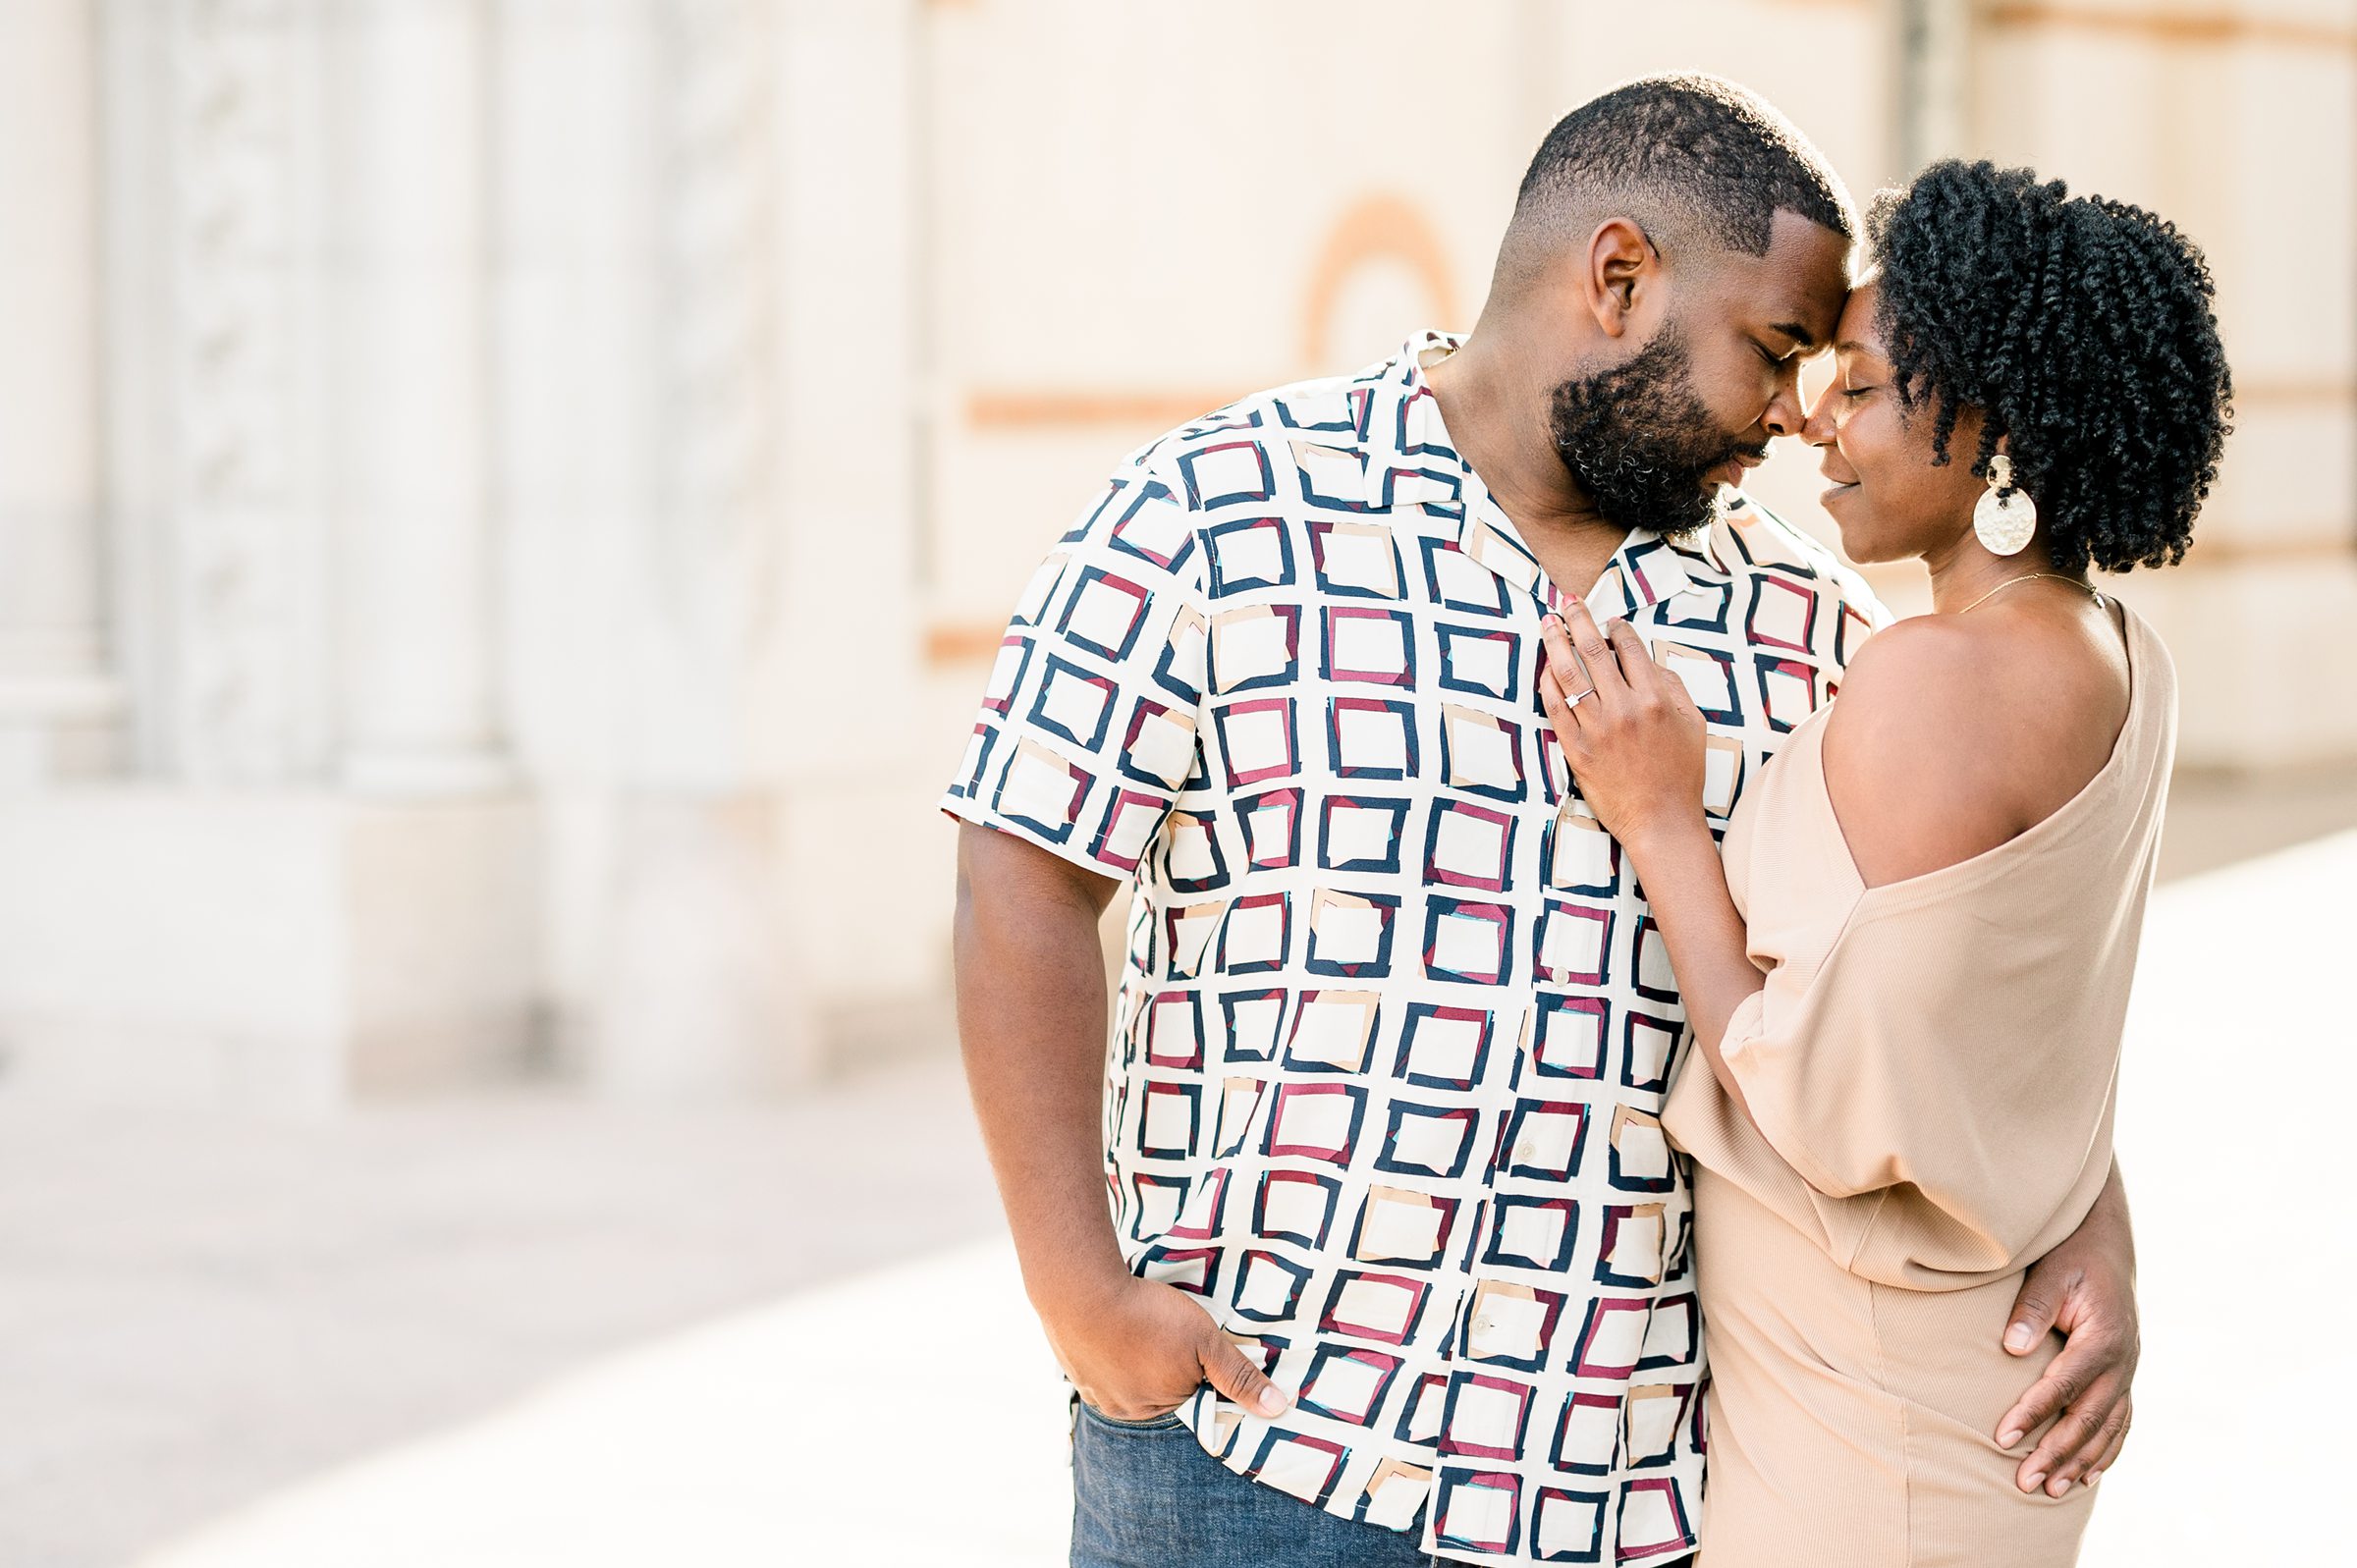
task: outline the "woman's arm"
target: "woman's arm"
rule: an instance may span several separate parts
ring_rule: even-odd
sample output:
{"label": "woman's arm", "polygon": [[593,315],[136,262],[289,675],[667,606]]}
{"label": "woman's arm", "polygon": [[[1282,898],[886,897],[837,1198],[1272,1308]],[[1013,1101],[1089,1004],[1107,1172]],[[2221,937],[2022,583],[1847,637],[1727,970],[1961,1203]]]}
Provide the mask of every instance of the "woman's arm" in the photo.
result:
{"label": "woman's arm", "polygon": [[[1609,634],[1599,631],[1584,605],[1573,598],[1561,619],[1550,617],[1543,625],[1549,663],[1540,679],[1541,696],[1586,803],[1621,846],[1642,886],[1666,943],[1694,1038],[1723,1086],[1747,1117],[1752,1113],[1720,1050],[1731,1017],[1764,984],[1763,972],[1749,958],[1745,927],[1732,899],[1703,806],[1705,722],[1680,681],[1653,662],[1633,628],[1616,620]],[[1593,691],[1573,705],[1566,693]]]}
{"label": "woman's arm", "polygon": [[[1608,639],[1575,603],[1560,624],[1549,622],[1541,694],[1586,801],[1624,848],[1666,940],[1696,1040],[1727,1094],[1756,1127],[1759,1120],[1722,1054],[1729,1019],[1763,986],[1701,807],[1705,727],[1679,682],[1655,665],[1632,630],[1617,622]],[[1840,710],[1828,721],[1828,780],[1853,807],[1841,820],[1861,881],[1874,886],[1959,861],[2019,830],[1987,771],[2008,766],[2003,742],[1993,743],[1968,653],[1935,622],[1885,629],[1846,674]],[[2058,1418],[2017,1469],[2016,1486],[2056,1495],[2107,1469],[2117,1457],[2132,1415],[2130,1392],[2138,1352],[2133,1242],[2116,1162],[2102,1195],[2076,1231],[2028,1270],[2005,1333],[2006,1349],[2026,1355],[2051,1327],[2064,1333],[2065,1347],[2000,1423],[1999,1441],[2008,1449],[2049,1418]]]}
{"label": "woman's arm", "polygon": [[1622,843],[1641,882],[1668,949],[1693,1036],[1723,1087],[1748,1118],[1752,1114],[1740,1085],[1722,1054],[1729,1019],[1744,1002],[1763,989],[1765,977],[1748,955],[1746,928],[1728,890],[1719,849],[1699,809],[1693,818],[1645,826]]}
{"label": "woman's arm", "polygon": [[[1694,1036],[1731,1099],[1751,1117],[1751,1108],[1721,1051],[1730,1016],[1762,985],[1702,807],[1705,724],[1680,681],[1653,661],[1636,632],[1621,621],[1603,632],[1576,599],[1544,625],[1549,659],[1540,689],[1582,794],[1634,867],[1666,941]],[[1978,676],[1972,645],[1946,618],[1921,618],[1882,630],[1844,674],[1843,695],[1825,735],[1825,771],[1850,855],[1865,885],[1877,885],[1951,865],[2001,842],[2024,827],[2008,781],[2021,770],[2009,750],[2020,742]],[[1573,705],[1564,694],[1590,689],[1594,692]]]}

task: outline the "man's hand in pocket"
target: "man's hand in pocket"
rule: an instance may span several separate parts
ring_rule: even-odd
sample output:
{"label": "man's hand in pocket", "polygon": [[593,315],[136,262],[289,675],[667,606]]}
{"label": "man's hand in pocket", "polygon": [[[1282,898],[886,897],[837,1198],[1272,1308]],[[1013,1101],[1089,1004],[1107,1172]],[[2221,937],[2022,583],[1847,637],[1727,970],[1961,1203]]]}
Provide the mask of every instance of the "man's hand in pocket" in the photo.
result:
{"label": "man's hand in pocket", "polygon": [[1274,1384],[1188,1295],[1173,1286],[1124,1274],[1104,1290],[1042,1309],[1042,1323],[1054,1353],[1085,1404],[1116,1421],[1148,1421],[1175,1410],[1207,1381],[1227,1397],[1259,1416],[1276,1416],[1290,1407],[1293,1398]]}

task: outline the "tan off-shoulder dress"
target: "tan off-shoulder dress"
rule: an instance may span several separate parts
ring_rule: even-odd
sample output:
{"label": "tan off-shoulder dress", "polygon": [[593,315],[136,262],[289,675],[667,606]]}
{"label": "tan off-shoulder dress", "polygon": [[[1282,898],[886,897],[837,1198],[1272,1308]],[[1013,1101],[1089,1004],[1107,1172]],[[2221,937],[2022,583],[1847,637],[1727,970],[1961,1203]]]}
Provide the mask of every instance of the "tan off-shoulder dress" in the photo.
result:
{"label": "tan off-shoulder dress", "polygon": [[2076,1228],[2107,1180],[2121,1029],[2174,750],[2175,681],[2167,652],[2142,620],[2120,606],[2131,686],[2129,711],[2107,765],[2060,810],[2007,843],[1934,873],[1866,889],[1850,856],[1825,785],[1821,747],[1827,709],[1805,721],[1742,798],[1725,839],[1727,879],[1767,984],[1731,1018],[1723,1052],[1758,1123],[1733,1103],[1699,1050],[1688,1050],[1663,1116],[1668,1134],[1693,1161],[1695,1264],[1711,1364],[1702,1568],[2041,1568],[2074,1562],[2093,1494],[2082,1485],[2058,1499],[2018,1491],[2012,1478],[2035,1433],[2008,1453],[1995,1443],[1996,1425],[2062,1343],[2056,1334],[2027,1358],[2008,1357],[2000,1341],[2025,1267]]}

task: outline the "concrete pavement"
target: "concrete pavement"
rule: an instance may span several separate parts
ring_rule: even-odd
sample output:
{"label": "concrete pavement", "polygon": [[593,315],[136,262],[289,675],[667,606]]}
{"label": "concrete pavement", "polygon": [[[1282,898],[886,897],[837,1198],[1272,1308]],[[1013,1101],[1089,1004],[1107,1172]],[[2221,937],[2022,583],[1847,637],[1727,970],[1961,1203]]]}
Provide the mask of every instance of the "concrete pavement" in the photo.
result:
{"label": "concrete pavement", "polygon": [[[241,1138],[184,1124],[0,1127],[0,1560],[14,1568],[618,1568],[654,1562],[1033,1565],[1060,1560],[1068,1496],[1054,1369],[1025,1312],[953,1062],[935,1058],[867,1077],[790,1108],[660,1115],[526,1096],[459,1107],[383,1108],[341,1129],[249,1129]],[[2357,1251],[2339,1220],[2343,1106],[2357,1082],[2357,1030],[2335,986],[2357,951],[2357,832],[2167,885],[2155,898],[2132,1023],[2118,1138],[2140,1227],[2147,1343],[2135,1434],[2097,1510],[2084,1562],[2107,1568],[2330,1557],[2320,1504],[2337,1493],[2357,1354],[2338,1326],[2357,1276]],[[942,1483],[914,1494],[899,1479],[921,1458]]]}

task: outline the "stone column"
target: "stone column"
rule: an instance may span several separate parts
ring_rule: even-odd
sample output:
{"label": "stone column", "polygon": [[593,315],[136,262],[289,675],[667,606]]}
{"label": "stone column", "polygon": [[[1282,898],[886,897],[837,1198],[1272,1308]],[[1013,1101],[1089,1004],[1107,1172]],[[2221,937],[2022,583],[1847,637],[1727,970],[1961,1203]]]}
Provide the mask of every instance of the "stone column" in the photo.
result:
{"label": "stone column", "polygon": [[649,507],[628,537],[633,571],[625,622],[634,629],[625,686],[601,972],[586,1043],[591,1078],[608,1093],[685,1097],[778,1088],[807,1077],[814,1063],[814,1030],[790,933],[778,847],[776,767],[760,745],[778,692],[763,669],[777,632],[782,526],[778,472],[783,434],[777,372],[781,279],[792,263],[778,245],[781,27],[777,0],[668,0],[651,11],[652,296],[649,383],[654,389]]}
{"label": "stone column", "polygon": [[775,766],[756,743],[776,696],[759,682],[779,616],[778,369],[782,277],[792,264],[777,245],[780,11],[775,0],[508,0],[497,9],[497,435],[516,756],[545,799],[544,948],[558,1063],[603,1094],[629,1098],[727,1097],[782,1086],[808,1075],[811,1032],[784,916]]}
{"label": "stone column", "polygon": [[88,0],[19,0],[0,10],[0,210],[10,222],[0,237],[0,787],[33,785],[112,771],[116,756],[121,701],[106,662],[101,609],[98,362],[99,265],[96,19]]}
{"label": "stone column", "polygon": [[493,551],[488,495],[489,383],[485,21],[479,0],[347,0],[329,12],[331,76],[344,97],[335,227],[337,259],[336,494],[349,636],[343,652],[344,723],[339,761],[345,782],[367,792],[462,794],[495,787],[506,774],[494,684]]}
{"label": "stone column", "polygon": [[789,0],[781,99],[783,332],[779,345],[778,497],[785,523],[779,628],[770,656],[776,695],[760,716],[782,788],[780,833],[795,949],[803,956],[810,1005],[823,1016],[829,1064],[847,1063],[904,1041],[950,1038],[938,983],[947,943],[947,851],[955,837],[931,806],[941,787],[937,683],[921,665],[924,443],[920,430],[924,314],[933,307],[922,280],[932,218],[949,196],[925,186],[925,9],[907,0],[847,6]]}

